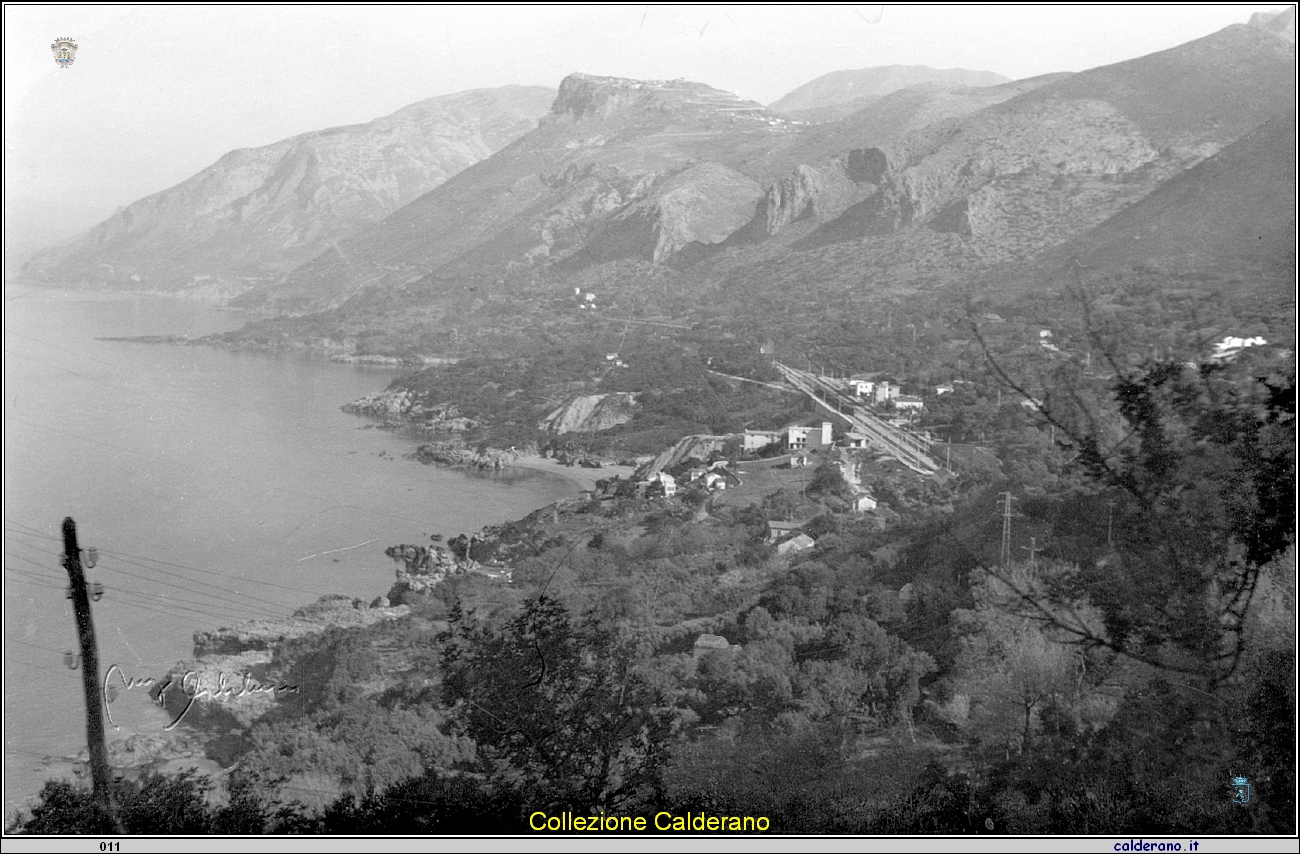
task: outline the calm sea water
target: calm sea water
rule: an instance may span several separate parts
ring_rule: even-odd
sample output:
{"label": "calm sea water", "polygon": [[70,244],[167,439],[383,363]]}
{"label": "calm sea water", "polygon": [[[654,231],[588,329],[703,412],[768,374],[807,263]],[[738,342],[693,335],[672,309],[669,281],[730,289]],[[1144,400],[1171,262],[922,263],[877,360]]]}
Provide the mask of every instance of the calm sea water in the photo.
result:
{"label": "calm sea water", "polygon": [[[99,548],[99,564],[87,576],[105,586],[105,596],[93,606],[102,669],[115,662],[132,676],[150,676],[190,655],[193,632],[254,618],[280,616],[329,592],[371,599],[387,592],[395,567],[382,553],[388,544],[428,541],[428,534],[469,532],[490,523],[517,518],[576,489],[565,479],[535,471],[488,477],[423,466],[402,458],[415,444],[338,410],[342,404],[384,387],[395,372],[285,356],[232,352],[205,347],[150,345],[95,340],[100,337],[173,334],[196,336],[239,327],[241,318],[202,304],[162,299],[51,292],[21,296],[9,291],[5,302],[4,405],[4,797],[6,818],[50,776],[40,757],[75,753],[85,742],[81,675],[63,665],[63,653],[76,648],[76,635],[61,561],[60,524],[66,515],[76,519],[82,548]],[[123,705],[116,738],[156,728],[157,717],[131,714]]]}

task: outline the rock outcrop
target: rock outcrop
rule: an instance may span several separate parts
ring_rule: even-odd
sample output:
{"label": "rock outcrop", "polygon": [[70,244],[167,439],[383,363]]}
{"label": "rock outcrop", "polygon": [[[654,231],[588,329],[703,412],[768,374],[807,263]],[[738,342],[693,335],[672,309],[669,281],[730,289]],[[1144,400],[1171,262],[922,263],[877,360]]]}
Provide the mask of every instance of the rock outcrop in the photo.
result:
{"label": "rock outcrop", "polygon": [[762,105],[708,85],[679,78],[674,80],[642,80],[575,73],[568,76],[561,82],[557,96],[545,121],[558,122],[598,121],[631,114],[642,120],[653,120],[656,113],[663,119],[681,119],[691,117],[714,117],[721,113],[727,117],[768,121],[771,115]]}
{"label": "rock outcrop", "polygon": [[283,641],[322,632],[334,627],[363,627],[382,620],[398,618],[407,612],[402,608],[368,608],[361,600],[339,595],[328,595],[310,605],[298,609],[288,618],[268,620],[258,619],[227,627],[196,632],[193,637],[193,655],[199,660],[219,656],[231,656],[251,652],[268,652]]}
{"label": "rock outcrop", "polygon": [[450,575],[463,573],[458,560],[444,548],[402,544],[386,549],[385,554],[398,563],[395,583],[386,596],[391,601],[402,601],[402,597],[406,592],[424,594]]}
{"label": "rock outcrop", "polygon": [[638,258],[656,263],[665,263],[681,250],[692,244],[711,246],[721,243],[749,221],[755,204],[762,196],[763,190],[755,181],[718,163],[705,163],[687,169],[660,182],[648,197],[627,208],[614,217],[596,242],[598,259]]}
{"label": "rock outcrop", "polygon": [[490,158],[466,170],[362,234],[343,242],[263,290],[266,304],[334,306],[364,288],[401,288],[428,277],[493,276],[561,265],[573,269],[622,258],[664,264],[689,247],[719,244],[749,220],[767,182],[784,169],[768,162],[774,152],[797,137],[800,127],[755,103],[706,85],[682,80],[634,80],[573,73],[563,81],[551,110],[534,130]]}
{"label": "rock outcrop", "polygon": [[728,441],[733,441],[739,438],[735,433],[727,435],[694,435],[683,437],[674,446],[638,468],[634,475],[635,480],[646,479],[658,472],[673,468],[690,459],[706,460],[716,452],[720,453]]}
{"label": "rock outcrop", "polygon": [[876,194],[889,175],[889,162],[886,153],[876,147],[851,149],[847,154],[815,167],[801,164],[792,173],[769,187],[758,206],[748,229],[750,235],[759,239],[775,235],[791,224],[803,220],[811,220],[821,223],[833,220],[851,207]]}
{"label": "rock outcrop", "polygon": [[538,424],[539,428],[558,434],[581,432],[598,432],[626,423],[632,419],[636,402],[634,393],[614,393],[608,394],[577,396],[552,412]]}
{"label": "rock outcrop", "polygon": [[418,446],[414,456],[418,461],[428,464],[439,464],[465,467],[483,470],[499,470],[507,467],[519,456],[515,451],[490,448],[479,450],[469,448],[459,441],[426,443]]}
{"label": "rock outcrop", "polygon": [[417,392],[399,386],[366,396],[341,407],[343,411],[379,419],[387,423],[400,423],[431,432],[458,433],[468,430],[475,426],[474,421],[461,415],[459,410],[453,403],[426,404]]}

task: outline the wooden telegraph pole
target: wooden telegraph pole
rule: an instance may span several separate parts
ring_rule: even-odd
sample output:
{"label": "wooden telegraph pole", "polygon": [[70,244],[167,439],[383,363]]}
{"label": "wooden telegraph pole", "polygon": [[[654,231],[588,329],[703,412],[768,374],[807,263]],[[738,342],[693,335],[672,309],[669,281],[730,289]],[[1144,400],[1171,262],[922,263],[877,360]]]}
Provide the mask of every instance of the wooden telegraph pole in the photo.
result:
{"label": "wooden telegraph pole", "polygon": [[64,542],[64,565],[68,574],[70,586],[69,595],[72,601],[78,629],[86,710],[87,745],[95,800],[113,823],[118,833],[124,833],[112,794],[98,682],[99,673],[97,647],[90,607],[90,601],[81,561],[75,522],[71,517],[66,517],[62,526]]}

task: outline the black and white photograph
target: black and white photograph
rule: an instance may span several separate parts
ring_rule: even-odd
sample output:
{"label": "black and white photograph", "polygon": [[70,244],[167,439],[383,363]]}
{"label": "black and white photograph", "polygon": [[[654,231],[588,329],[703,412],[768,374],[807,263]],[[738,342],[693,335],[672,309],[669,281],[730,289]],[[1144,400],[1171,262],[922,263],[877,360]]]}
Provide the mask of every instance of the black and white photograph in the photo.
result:
{"label": "black and white photograph", "polygon": [[169,851],[183,838],[255,838],[274,852],[323,836],[424,851],[432,836],[469,850],[665,850],[686,844],[763,852],[785,843],[910,851],[1294,851],[1297,828],[1296,405],[1297,173],[1295,5],[54,5],[4,4],[4,843],[15,850]]}

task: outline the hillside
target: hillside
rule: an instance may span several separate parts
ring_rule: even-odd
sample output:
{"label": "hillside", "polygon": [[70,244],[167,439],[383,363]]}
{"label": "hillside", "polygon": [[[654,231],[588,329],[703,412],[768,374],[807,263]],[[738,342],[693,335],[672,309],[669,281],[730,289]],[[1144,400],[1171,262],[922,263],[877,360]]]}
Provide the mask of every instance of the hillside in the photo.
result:
{"label": "hillside", "polygon": [[410,284],[437,270],[444,275],[470,272],[481,278],[498,277],[508,269],[629,257],[660,263],[691,242],[717,243],[746,222],[773,171],[758,159],[787,143],[799,130],[759,105],[702,84],[685,81],[639,81],[574,74],[564,80],[551,110],[537,129],[388,218],[294,271],[285,281],[248,297],[283,311],[302,311],[338,304],[366,285],[393,287]]}
{"label": "hillside", "polygon": [[79,238],[36,254],[23,270],[26,278],[62,284],[173,291],[187,289],[233,294],[286,272],[367,225],[381,219],[532,129],[555,95],[552,88],[513,86],[470,91],[421,101],[372,122],[307,133],[258,148],[234,150],[183,183],[130,204]]}
{"label": "hillside", "polygon": [[1042,266],[1058,271],[1077,261],[1092,279],[1128,268],[1185,276],[1193,273],[1202,278],[1249,276],[1258,284],[1271,285],[1275,297],[1294,286],[1296,217],[1296,119],[1294,113],[1272,119],[1243,139],[1159,187],[1155,191],[1042,259]]}
{"label": "hillside", "polygon": [[768,106],[772,110],[800,120],[823,121],[839,119],[866,106],[873,100],[903,89],[931,84],[944,88],[986,87],[1008,82],[1008,78],[992,72],[963,69],[936,69],[925,66],[890,65],[886,66],[832,72],[817,78],[793,90]]}
{"label": "hillside", "polygon": [[[1069,244],[1273,118],[1295,111],[1294,44],[1263,27],[1235,26],[1158,54],[1071,75],[1053,75],[986,88],[898,91],[837,122],[815,125],[785,122],[760,106],[700,84],[570,76],[540,127],[383,221],[297,269],[275,286],[250,293],[241,302],[308,317],[265,320],[224,337],[237,346],[298,346],[333,352],[393,355],[417,361],[428,356],[524,357],[571,343],[602,352],[620,352],[629,335],[680,336],[674,326],[737,342],[771,339],[784,358],[802,362],[811,346],[873,370],[883,363],[907,370],[920,354],[897,350],[896,323],[913,339],[970,294],[1037,276],[1044,253]],[[552,390],[563,398],[620,389],[583,386]],[[1283,198],[1294,182],[1276,181]]]}
{"label": "hillside", "polygon": [[711,257],[697,272],[735,283],[736,298],[751,306],[756,292],[781,293],[802,282],[804,300],[867,296],[869,290],[930,288],[966,280],[982,269],[1023,262],[1094,227],[1269,120],[1294,110],[1294,44],[1258,27],[1235,26],[1169,51],[1077,74],[974,91],[995,99],[1013,86],[1021,90],[982,109],[936,121],[917,130],[813,164],[803,163],[770,189],[744,236],[760,245]]}

